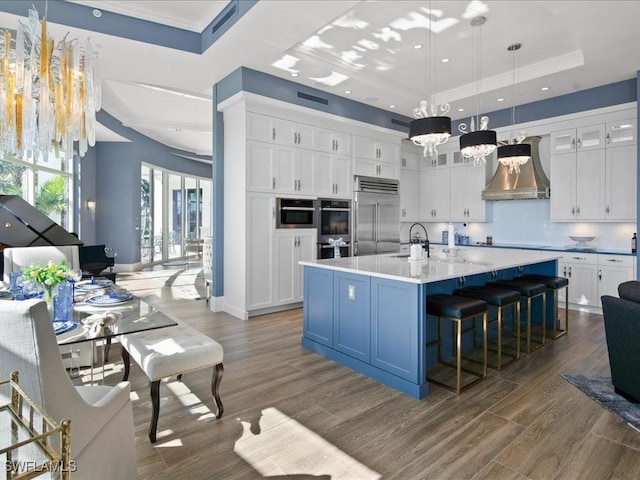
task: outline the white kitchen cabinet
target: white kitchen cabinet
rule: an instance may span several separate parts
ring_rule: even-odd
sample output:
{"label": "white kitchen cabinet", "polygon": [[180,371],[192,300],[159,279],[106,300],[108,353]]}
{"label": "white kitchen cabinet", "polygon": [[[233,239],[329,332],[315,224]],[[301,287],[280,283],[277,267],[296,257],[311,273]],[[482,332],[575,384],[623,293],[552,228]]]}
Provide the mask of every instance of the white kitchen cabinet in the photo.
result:
{"label": "white kitchen cabinet", "polygon": [[276,128],[275,141],[280,144],[285,145],[308,149],[318,149],[319,128],[314,126],[290,121],[282,119],[276,119]]}
{"label": "white kitchen cabinet", "polygon": [[486,217],[486,204],[482,197],[482,191],[485,187],[485,169],[483,165],[474,166],[471,164],[460,164],[450,169],[450,221],[485,221]]}
{"label": "white kitchen cabinet", "polygon": [[[597,254],[583,253],[566,253],[558,260],[558,275],[566,277],[569,281],[568,291],[569,297],[569,303],[576,305],[597,307],[599,302],[598,291],[598,280],[597,276],[598,266],[598,258]],[[564,303],[565,295],[565,289],[561,289],[558,293],[559,300]]]}
{"label": "white kitchen cabinet", "polygon": [[550,168],[551,180],[550,217],[552,221],[592,221],[604,219],[605,192],[605,163],[606,153],[604,149],[589,149],[575,153],[568,153],[552,155]]}
{"label": "white kitchen cabinet", "polygon": [[636,119],[634,118],[617,121],[610,121],[606,123],[606,137],[605,141],[607,147],[611,147],[627,145],[635,145],[637,142],[637,136]]}
{"label": "white kitchen cabinet", "polygon": [[246,279],[247,285],[247,292],[246,305],[247,311],[255,310],[272,306],[274,301],[274,288],[273,279],[274,255],[273,250],[275,218],[275,197],[270,194],[248,192],[247,197],[246,238],[247,246],[246,251],[247,273]]}
{"label": "white kitchen cabinet", "polygon": [[246,138],[249,140],[254,140],[264,142],[269,142],[274,143],[276,140],[276,118],[251,112],[247,112],[246,117],[247,124],[246,125]]}
{"label": "white kitchen cabinet", "polygon": [[247,170],[247,190],[252,191],[272,191],[275,187],[275,178],[274,167],[276,151],[274,145],[261,142],[247,141],[247,150],[246,154]]}
{"label": "white kitchen cabinet", "polygon": [[303,289],[303,279],[302,268],[299,264],[300,261],[310,261],[315,259],[317,236],[317,229],[277,229],[275,235],[274,269],[275,299],[275,305],[294,303],[302,301]]}
{"label": "white kitchen cabinet", "polygon": [[637,154],[635,145],[624,145],[606,149],[605,194],[604,219],[609,220],[636,222],[637,207]]}
{"label": "white kitchen cabinet", "polygon": [[410,152],[403,151],[401,155],[400,190],[400,217],[401,221],[420,221],[420,173],[418,169],[419,161],[418,154]]}
{"label": "white kitchen cabinet", "polygon": [[450,168],[446,167],[440,168],[432,168],[426,169],[420,172],[420,217],[426,221],[449,221],[450,215]]}
{"label": "white kitchen cabinet", "polygon": [[351,160],[349,157],[319,153],[315,163],[315,194],[319,196],[323,196],[345,198],[350,198],[352,194],[352,189]]}
{"label": "white kitchen cabinet", "polygon": [[317,153],[309,150],[277,146],[276,150],[274,170],[274,190],[280,193],[314,194],[314,186],[315,164],[317,160]]}
{"label": "white kitchen cabinet", "polygon": [[618,284],[635,279],[634,257],[630,256],[598,254],[598,294],[597,298],[598,304],[601,308],[601,297],[604,295],[618,296]]}
{"label": "white kitchen cabinet", "polygon": [[289,194],[293,193],[315,195],[315,171],[318,153],[314,151],[259,142],[247,141],[247,190]]}
{"label": "white kitchen cabinet", "polygon": [[351,134],[325,129],[319,129],[318,148],[323,151],[333,153],[337,155],[343,155],[347,156],[351,154]]}
{"label": "white kitchen cabinet", "polygon": [[354,136],[354,156],[359,158],[373,160],[379,163],[382,162],[392,164],[397,166],[399,162],[400,147],[400,143],[394,143],[377,139],[359,136]]}
{"label": "white kitchen cabinet", "polygon": [[580,127],[576,129],[569,129],[553,132],[551,134],[551,154],[559,154],[563,153],[585,151],[604,148],[605,144],[605,135],[606,125],[602,123]]}
{"label": "white kitchen cabinet", "polygon": [[359,175],[392,179],[399,179],[399,165],[393,165],[386,163],[379,162],[358,158],[356,158],[354,162],[354,175]]}

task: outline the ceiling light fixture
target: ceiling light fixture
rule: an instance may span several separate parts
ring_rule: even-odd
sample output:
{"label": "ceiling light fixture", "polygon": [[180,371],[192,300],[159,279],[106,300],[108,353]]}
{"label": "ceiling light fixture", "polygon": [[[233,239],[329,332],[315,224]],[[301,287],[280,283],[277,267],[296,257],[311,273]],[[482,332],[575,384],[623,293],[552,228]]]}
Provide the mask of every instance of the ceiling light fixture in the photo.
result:
{"label": "ceiling light fixture", "polygon": [[[497,146],[497,133],[493,130],[488,130],[489,117],[485,116],[479,117],[479,106],[481,70],[480,66],[481,42],[481,28],[474,29],[474,37],[475,49],[473,62],[475,83],[476,116],[470,118],[469,131],[468,133],[466,123],[461,123],[458,128],[463,135],[460,138],[460,150],[463,157],[466,161],[471,161],[474,166],[486,164],[486,156],[494,152]],[[471,20],[471,27],[480,27],[486,22],[486,17],[478,16]],[[476,130],[476,122],[479,129]]]}
{"label": "ceiling light fixture", "polygon": [[531,157],[531,145],[522,143],[526,136],[522,130],[516,138],[514,135],[516,120],[516,97],[515,93],[516,77],[516,51],[521,48],[521,43],[514,43],[506,49],[512,53],[513,61],[513,73],[512,96],[513,103],[512,108],[512,130],[507,144],[498,148],[498,159],[500,163],[509,167],[509,173],[520,173],[520,165],[525,164]]}
{"label": "ceiling light fixture", "polygon": [[77,140],[79,156],[84,156],[90,146],[95,145],[96,113],[101,107],[101,92],[97,55],[88,39],[82,43],[76,39],[67,41],[66,36],[57,43],[47,32],[47,5],[45,1],[45,15],[40,23],[36,8],[30,8],[27,24],[20,21],[13,40],[11,31],[6,28],[0,38],[0,130],[2,134],[0,141],[0,152],[7,154],[35,157],[40,153],[46,161],[50,151],[61,149],[65,152],[67,159],[73,158],[73,145]]}
{"label": "ceiling light fixture", "polygon": [[409,129],[409,137],[414,144],[423,147],[423,155],[433,157],[437,155],[437,146],[446,142],[450,136],[451,132],[451,117],[445,116],[451,108],[448,104],[437,105],[435,99],[435,61],[435,42],[431,39],[434,26],[430,17],[433,13],[430,1],[426,19],[427,37],[429,48],[433,52],[427,52],[427,85],[431,90],[430,101],[422,100],[418,108],[414,109],[413,114],[417,119],[410,122]]}

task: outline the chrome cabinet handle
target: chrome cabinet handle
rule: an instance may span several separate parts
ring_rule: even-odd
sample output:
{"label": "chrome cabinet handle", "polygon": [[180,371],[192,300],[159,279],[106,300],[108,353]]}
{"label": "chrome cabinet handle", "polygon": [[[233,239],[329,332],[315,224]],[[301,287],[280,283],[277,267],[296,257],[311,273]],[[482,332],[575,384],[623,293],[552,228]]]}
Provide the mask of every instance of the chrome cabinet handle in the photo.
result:
{"label": "chrome cabinet handle", "polygon": [[610,133],[607,133],[606,138],[606,143],[609,144],[611,143],[611,140]]}
{"label": "chrome cabinet handle", "polygon": [[571,145],[571,149],[575,149],[576,147],[576,143],[575,139],[576,138],[572,139]]}
{"label": "chrome cabinet handle", "polygon": [[610,208],[608,204],[605,209],[606,214],[609,215],[610,211]]}
{"label": "chrome cabinet handle", "polygon": [[569,271],[568,276],[571,277],[572,275],[571,267],[569,267]]}
{"label": "chrome cabinet handle", "polygon": [[273,128],[272,129],[272,140],[275,140],[276,138],[276,131],[275,127]]}
{"label": "chrome cabinet handle", "polygon": [[275,177],[272,177],[272,189],[275,189],[276,183],[275,181]]}
{"label": "chrome cabinet handle", "polygon": [[575,215],[576,211],[575,207],[572,207],[571,211],[572,215]]}
{"label": "chrome cabinet handle", "polygon": [[579,204],[576,208],[576,212],[579,216],[580,214],[580,208]]}
{"label": "chrome cabinet handle", "polygon": [[581,141],[580,137],[577,141],[577,147],[580,148],[581,148]]}
{"label": "chrome cabinet handle", "polygon": [[567,275],[567,268],[565,265],[563,268],[563,276],[566,277]]}
{"label": "chrome cabinet handle", "polygon": [[601,282],[602,279],[602,270],[599,270],[598,277]]}
{"label": "chrome cabinet handle", "polygon": [[616,262],[621,263],[622,261],[623,260],[613,259],[607,259],[608,262]]}

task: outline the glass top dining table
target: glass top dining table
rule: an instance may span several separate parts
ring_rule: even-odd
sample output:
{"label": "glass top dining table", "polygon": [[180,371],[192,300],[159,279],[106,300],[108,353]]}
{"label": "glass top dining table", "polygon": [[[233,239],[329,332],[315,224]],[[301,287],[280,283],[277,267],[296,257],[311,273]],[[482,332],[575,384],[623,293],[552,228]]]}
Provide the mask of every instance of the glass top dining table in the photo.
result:
{"label": "glass top dining table", "polygon": [[[129,301],[118,305],[100,306],[89,305],[82,302],[74,303],[72,320],[75,324],[72,329],[60,334],[56,335],[58,345],[60,346],[111,338],[120,335],[173,326],[179,324],[174,320],[143,299],[135,297]],[[104,315],[107,311],[122,315],[117,320],[115,324],[96,329],[92,323],[84,323],[83,320],[93,315]]]}

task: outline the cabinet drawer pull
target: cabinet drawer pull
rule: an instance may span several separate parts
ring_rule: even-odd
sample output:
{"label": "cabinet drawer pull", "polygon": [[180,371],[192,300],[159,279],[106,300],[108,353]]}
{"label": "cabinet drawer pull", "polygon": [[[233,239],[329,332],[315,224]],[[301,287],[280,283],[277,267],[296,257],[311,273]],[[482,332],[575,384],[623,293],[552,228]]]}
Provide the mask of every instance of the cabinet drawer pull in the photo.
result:
{"label": "cabinet drawer pull", "polygon": [[607,259],[608,262],[617,262],[621,263],[624,261],[617,259]]}

